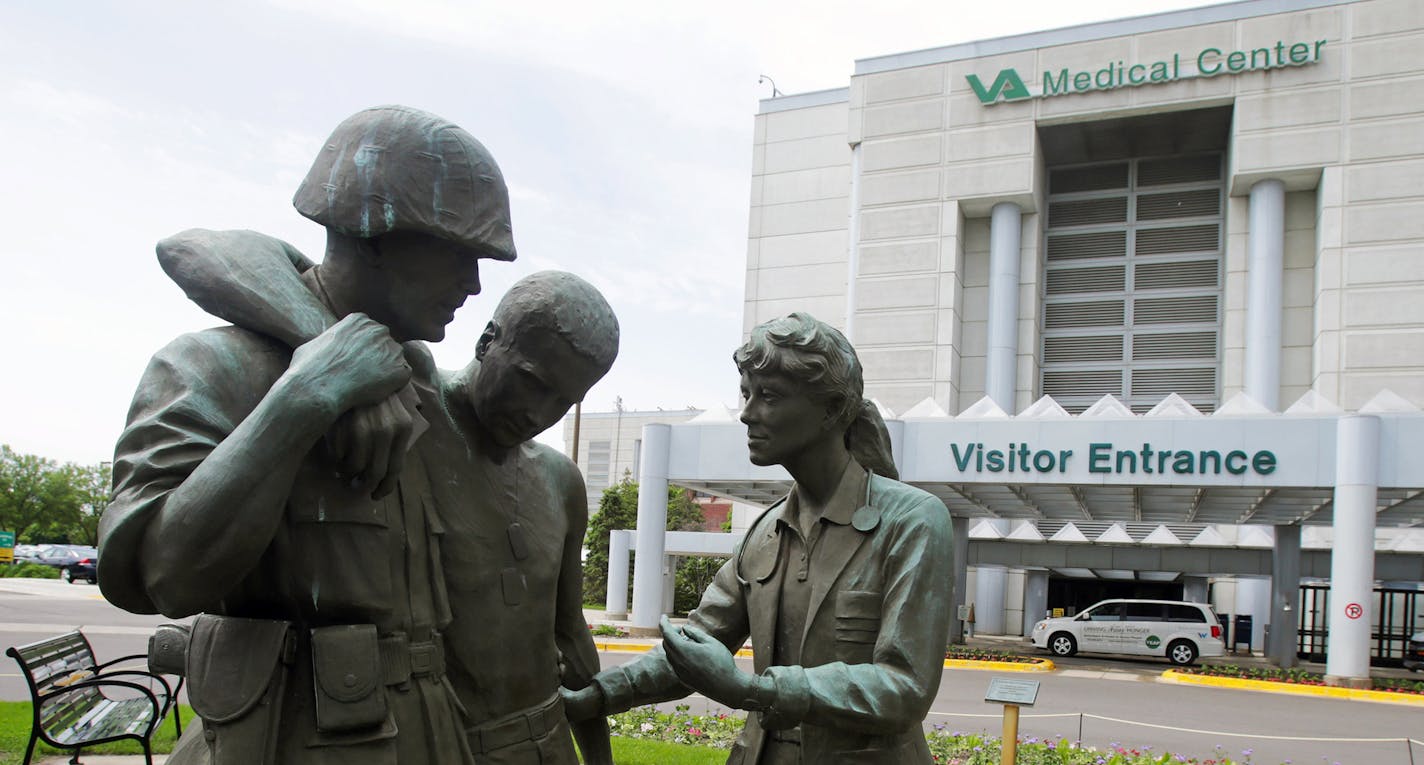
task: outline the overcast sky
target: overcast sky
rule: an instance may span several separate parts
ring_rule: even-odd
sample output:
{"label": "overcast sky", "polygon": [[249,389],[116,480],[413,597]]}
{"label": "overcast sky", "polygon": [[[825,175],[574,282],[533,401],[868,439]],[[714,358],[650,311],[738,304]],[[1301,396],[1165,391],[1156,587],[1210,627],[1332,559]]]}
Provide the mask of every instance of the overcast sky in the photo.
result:
{"label": "overcast sky", "polygon": [[740,340],[753,116],[771,88],[757,79],[767,73],[786,94],[847,86],[855,59],[1206,4],[1189,0],[823,2],[485,2],[478,0],[293,0],[205,3],[94,0],[80,3],[9,2],[0,7],[0,227],[0,322],[5,338],[0,380],[0,440],[23,452],[87,464],[109,459],[137,380],[151,354],[175,335],[215,324],[165,279],[152,253],[155,241],[185,228],[249,228],[280,237],[319,260],[324,231],[292,210],[291,196],[327,134],[342,118],[369,105],[403,103],[440,114],[467,129],[492,151],[510,184],[518,262],[487,264],[484,293],[469,300],[434,353],[443,368],[462,367],[500,294],[519,277],[550,267],[578,272],[604,292],[622,320],[622,350],[613,371],[587,396],[588,411],[609,411],[618,395],[629,410],[736,404],[736,381],[729,355]]}

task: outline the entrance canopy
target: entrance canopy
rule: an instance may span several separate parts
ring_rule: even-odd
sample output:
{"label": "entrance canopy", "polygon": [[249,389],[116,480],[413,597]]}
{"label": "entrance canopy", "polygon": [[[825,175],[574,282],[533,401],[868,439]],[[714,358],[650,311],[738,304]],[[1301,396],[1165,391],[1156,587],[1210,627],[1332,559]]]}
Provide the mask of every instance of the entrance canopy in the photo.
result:
{"label": "entrance canopy", "polygon": [[[1241,393],[1208,416],[1172,394],[1141,416],[1108,395],[1078,416],[1069,413],[1047,396],[1015,417],[1005,414],[987,398],[954,418],[927,400],[899,417],[886,414],[901,480],[937,495],[956,517],[1099,523],[1330,525],[1333,521],[1332,500],[1337,482],[1337,428],[1344,417],[1369,416],[1379,420],[1378,458],[1373,468],[1378,480],[1376,527],[1424,526],[1424,412],[1386,391],[1350,415],[1310,392],[1283,413],[1272,413]],[[756,467],[749,462],[744,428],[731,412],[711,412],[671,428],[668,482],[759,506],[767,506],[787,493],[791,479],[781,467]]]}

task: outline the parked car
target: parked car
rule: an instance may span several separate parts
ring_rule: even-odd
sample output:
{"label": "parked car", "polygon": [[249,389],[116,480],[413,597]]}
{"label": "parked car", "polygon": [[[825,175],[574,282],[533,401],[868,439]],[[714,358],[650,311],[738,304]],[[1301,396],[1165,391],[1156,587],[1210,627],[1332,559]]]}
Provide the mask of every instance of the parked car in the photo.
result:
{"label": "parked car", "polygon": [[60,579],[73,583],[80,581],[86,581],[92,584],[97,584],[97,548],[78,545],[53,545],[41,551],[37,559],[39,563],[52,566],[60,569]]}
{"label": "parked car", "polygon": [[23,562],[36,562],[39,553],[41,549],[40,545],[24,544],[18,544],[13,548],[14,562],[18,563]]}
{"label": "parked car", "polygon": [[1403,664],[1405,668],[1415,671],[1424,671],[1424,632],[1418,632],[1413,634],[1408,642],[1404,655]]}
{"label": "parked car", "polygon": [[1035,624],[1031,638],[1035,646],[1065,657],[1084,652],[1164,656],[1175,665],[1191,665],[1200,656],[1221,656],[1224,652],[1222,629],[1215,613],[1207,604],[1176,601],[1114,599],[1097,603],[1075,616],[1046,619]]}

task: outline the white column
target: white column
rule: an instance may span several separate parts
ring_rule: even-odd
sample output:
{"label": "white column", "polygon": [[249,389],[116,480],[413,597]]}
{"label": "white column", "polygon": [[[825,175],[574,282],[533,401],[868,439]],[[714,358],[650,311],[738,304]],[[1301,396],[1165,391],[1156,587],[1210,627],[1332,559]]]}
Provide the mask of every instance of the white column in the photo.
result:
{"label": "white column", "polygon": [[974,602],[974,612],[975,616],[974,631],[976,635],[980,634],[1003,635],[1005,630],[1005,610],[1004,605],[1008,568],[1001,566],[977,566],[976,571],[976,582]]}
{"label": "white column", "polygon": [[605,605],[606,618],[620,620],[627,618],[628,604],[628,588],[631,532],[627,530],[611,530],[610,536],[609,559],[607,577],[607,589]]}
{"label": "white column", "polygon": [[1048,589],[1049,571],[1045,569],[1026,569],[1025,576],[1023,626],[1022,635],[1031,636],[1034,624],[1046,617],[1048,606]]}
{"label": "white column", "polygon": [[669,456],[671,425],[656,423],[643,426],[642,464],[639,479],[639,492],[634,581],[632,624],[635,628],[656,629],[660,617],[663,613],[663,581]]}
{"label": "white column", "polygon": [[1326,679],[1328,683],[1351,686],[1368,685],[1374,573],[1374,542],[1377,493],[1380,424],[1378,418],[1366,415],[1351,415],[1338,419],[1336,442],[1336,475],[1333,506],[1333,540],[1328,625]]}
{"label": "white column", "polygon": [[[1241,577],[1237,579],[1236,596],[1236,615],[1249,615],[1253,618],[1250,642],[1252,652],[1265,652],[1264,641],[1265,625],[1269,617],[1270,609],[1270,580],[1265,577]],[[1245,643],[1244,634],[1238,638],[1234,633],[1234,618],[1232,643]]]}
{"label": "white column", "polygon": [[1182,579],[1183,587],[1183,600],[1187,602],[1200,603],[1207,603],[1209,582],[1208,577],[1184,575]]}
{"label": "white column", "polygon": [[1249,194],[1248,247],[1244,389],[1249,396],[1273,411],[1279,411],[1279,398],[1282,356],[1283,268],[1285,183],[1276,179],[1266,179],[1253,184]]}
{"label": "white column", "polygon": [[987,331],[987,347],[985,393],[1010,415],[1016,412],[1015,404],[1018,339],[1020,239],[1022,212],[1015,203],[1003,202],[994,205],[991,211],[989,296]]}

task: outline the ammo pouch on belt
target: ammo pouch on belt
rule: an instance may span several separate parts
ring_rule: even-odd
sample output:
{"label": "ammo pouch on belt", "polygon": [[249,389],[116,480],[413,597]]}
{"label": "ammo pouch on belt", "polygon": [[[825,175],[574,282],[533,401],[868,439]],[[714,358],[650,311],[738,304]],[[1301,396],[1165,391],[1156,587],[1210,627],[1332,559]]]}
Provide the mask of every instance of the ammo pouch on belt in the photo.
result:
{"label": "ammo pouch on belt", "polygon": [[377,632],[373,624],[325,626],[311,630],[316,722],[319,731],[325,733],[346,733],[376,727],[387,721],[388,711]]}
{"label": "ammo pouch on belt", "polygon": [[214,765],[251,765],[275,761],[276,732],[281,716],[281,702],[288,671],[296,652],[295,636],[287,621],[248,619],[202,614],[193,621],[186,664],[190,702],[194,710],[203,718]]}
{"label": "ammo pouch on belt", "polygon": [[166,623],[158,626],[148,642],[148,663],[150,671],[161,674],[186,677],[187,671],[186,667],[188,647],[191,636],[191,627],[185,624],[175,623]]}

